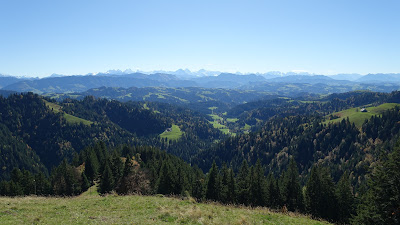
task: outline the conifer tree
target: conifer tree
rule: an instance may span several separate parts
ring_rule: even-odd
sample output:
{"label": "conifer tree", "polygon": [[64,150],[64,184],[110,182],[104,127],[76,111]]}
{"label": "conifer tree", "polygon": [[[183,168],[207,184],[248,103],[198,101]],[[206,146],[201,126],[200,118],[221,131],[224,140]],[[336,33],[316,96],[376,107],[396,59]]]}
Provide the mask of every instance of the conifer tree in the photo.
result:
{"label": "conifer tree", "polygon": [[22,179],[20,183],[21,186],[24,192],[24,196],[25,195],[35,194],[35,187],[34,176],[28,171],[24,169],[20,172],[22,172]]}
{"label": "conifer tree", "polygon": [[86,176],[91,183],[93,183],[93,181],[97,179],[99,167],[99,163],[96,155],[93,148],[89,148],[88,152],[87,153],[85,164],[85,169],[84,171]]}
{"label": "conifer tree", "polygon": [[284,201],[288,210],[293,211],[297,210],[301,211],[304,209],[304,205],[302,189],[301,188],[299,179],[299,175],[297,167],[295,160],[291,158],[288,169],[286,171],[283,183],[283,190],[282,194],[284,198]]}
{"label": "conifer tree", "polygon": [[81,178],[82,182],[81,180],[81,189],[83,192],[89,189],[90,185],[90,183],[85,174],[86,173],[82,173]]}
{"label": "conifer tree", "polygon": [[114,150],[112,155],[111,162],[111,171],[112,169],[114,179],[116,183],[119,181],[122,176],[123,172],[124,165],[119,154],[117,150]]}
{"label": "conifer tree", "polygon": [[306,208],[309,213],[316,217],[323,218],[334,222],[337,218],[337,201],[335,193],[335,187],[331,177],[329,173],[325,168],[318,166],[314,166],[311,171],[309,179],[306,186],[305,196],[306,202]]}
{"label": "conifer tree", "polygon": [[235,179],[235,176],[232,168],[230,168],[229,171],[228,189],[228,202],[232,203],[236,203],[237,199],[237,187]]}
{"label": "conifer tree", "polygon": [[321,167],[321,178],[323,190],[321,192],[325,194],[322,197],[322,201],[326,203],[322,205],[321,211],[321,215],[323,219],[324,218],[330,221],[335,221],[337,217],[337,199],[335,193],[335,185],[328,169],[326,168]]}
{"label": "conifer tree", "polygon": [[255,167],[252,167],[251,172],[252,170],[251,180],[251,184],[250,191],[252,199],[251,200],[251,204],[255,205],[256,206],[261,206],[265,205],[266,193],[266,182],[263,169],[262,168],[260,160],[257,160]]}
{"label": "conifer tree", "polygon": [[174,193],[175,189],[175,182],[174,180],[172,167],[169,160],[164,160],[161,167],[160,172],[157,188],[157,193],[166,194],[176,194]]}
{"label": "conifer tree", "polygon": [[0,182],[0,196],[8,196],[10,191],[9,182],[7,182],[4,180]]}
{"label": "conifer tree", "polygon": [[177,182],[176,189],[175,193],[180,193],[178,194],[184,195],[185,191],[190,191],[189,185],[186,172],[184,170],[181,166],[179,166],[177,172]]}
{"label": "conifer tree", "polygon": [[239,204],[243,204],[248,205],[250,200],[250,171],[246,160],[244,160],[239,171],[237,178],[237,200]]}
{"label": "conifer tree", "polygon": [[354,204],[355,200],[353,195],[352,192],[352,187],[350,181],[349,176],[347,172],[345,172],[340,179],[338,183],[336,188],[337,204],[337,221],[341,222],[342,223],[348,224],[351,216],[354,212]]}
{"label": "conifer tree", "polygon": [[75,168],[71,166],[67,163],[67,162],[65,158],[60,165],[52,171],[51,176],[51,184],[55,195],[72,195],[79,194],[81,191],[81,185],[79,182],[79,175]]}
{"label": "conifer tree", "polygon": [[35,194],[38,195],[46,195],[51,194],[51,186],[49,181],[46,177],[42,172],[39,172],[39,173],[35,175],[34,186],[35,184]]}
{"label": "conifer tree", "polygon": [[204,186],[205,181],[203,172],[197,167],[196,169],[195,167],[194,181],[192,185],[192,195],[199,200],[203,199],[205,194],[204,192],[205,184]]}
{"label": "conifer tree", "polygon": [[319,172],[317,168],[317,166],[313,166],[308,181],[306,185],[305,198],[306,202],[306,206],[307,212],[314,216],[319,217],[321,217],[320,213],[321,207],[322,209],[322,204],[326,204],[322,201],[322,195],[325,193],[322,193],[322,181],[321,181]]}
{"label": "conifer tree", "polygon": [[229,202],[229,178],[230,180],[229,174],[229,170],[226,165],[225,163],[224,163],[220,172],[221,173],[220,176],[221,181],[220,184],[221,184],[220,189],[220,201],[224,202],[225,203]]}
{"label": "conifer tree", "polygon": [[123,173],[120,182],[118,186],[117,191],[120,194],[128,194],[128,186],[127,188],[129,176],[131,173],[133,169],[132,159],[129,154],[128,156],[127,154],[126,160],[124,166]]}
{"label": "conifer tree", "polygon": [[208,199],[216,201],[220,200],[219,199],[219,187],[220,189],[219,180],[219,173],[218,168],[216,165],[215,161],[214,161],[211,168],[208,173],[207,178],[207,185],[205,197]]}
{"label": "conifer tree", "polygon": [[278,208],[282,203],[282,201],[279,187],[278,186],[278,181],[277,181],[271,171],[268,175],[266,183],[266,205],[269,207],[274,208]]}
{"label": "conifer tree", "polygon": [[366,194],[364,194],[362,201],[357,210],[357,216],[351,221],[355,224],[400,224],[400,155],[400,140],[396,146],[393,152],[388,155],[387,160],[381,161],[374,172],[370,175],[369,184],[369,188]]}
{"label": "conifer tree", "polygon": [[103,173],[102,173],[100,181],[99,192],[103,194],[109,193],[113,190],[114,186],[114,181],[113,174],[110,168],[109,161],[110,160],[106,160]]}
{"label": "conifer tree", "polygon": [[19,196],[24,195],[23,189],[19,183],[15,183],[14,181],[10,181],[9,186],[9,191],[8,195],[11,196]]}

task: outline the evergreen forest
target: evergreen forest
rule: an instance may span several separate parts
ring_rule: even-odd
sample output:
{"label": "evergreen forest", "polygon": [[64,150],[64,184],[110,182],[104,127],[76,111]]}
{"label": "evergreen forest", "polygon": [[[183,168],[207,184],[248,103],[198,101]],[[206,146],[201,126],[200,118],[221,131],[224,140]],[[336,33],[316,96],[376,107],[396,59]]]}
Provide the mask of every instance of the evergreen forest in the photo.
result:
{"label": "evergreen forest", "polygon": [[[74,98],[67,94],[60,96],[35,94],[31,92],[21,93],[10,93],[0,98],[0,196],[76,196],[95,186],[102,195],[159,195],[194,198],[198,203],[212,201],[230,205],[242,205],[250,207],[266,207],[278,211],[283,210],[308,214],[315,218],[339,224],[399,224],[400,218],[400,91],[388,93],[365,91],[357,91],[326,95],[302,95],[294,97],[222,89],[209,92],[207,96],[199,94],[207,89],[176,89],[175,97],[158,101],[119,99],[115,92],[120,89],[112,89],[100,96],[87,95]],[[158,89],[160,95],[165,94],[166,89]],[[232,97],[243,95],[243,100]],[[202,102],[198,98],[210,98]]]}

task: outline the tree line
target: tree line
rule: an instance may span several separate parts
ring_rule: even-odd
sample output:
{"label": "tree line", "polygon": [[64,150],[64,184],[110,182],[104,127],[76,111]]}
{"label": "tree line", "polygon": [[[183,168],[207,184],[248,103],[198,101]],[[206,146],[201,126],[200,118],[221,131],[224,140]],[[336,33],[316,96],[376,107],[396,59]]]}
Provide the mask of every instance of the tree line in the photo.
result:
{"label": "tree line", "polygon": [[291,157],[288,167],[281,173],[275,175],[272,171],[266,175],[259,159],[254,165],[249,165],[245,159],[237,173],[224,163],[220,169],[214,162],[206,175],[198,167],[189,165],[179,158],[155,148],[144,146],[136,146],[118,148],[111,150],[102,142],[86,148],[69,163],[64,159],[58,167],[54,167],[49,177],[41,172],[33,174],[27,170],[15,168],[12,172],[10,180],[0,182],[0,195],[7,196],[33,195],[54,196],[71,196],[78,195],[87,190],[90,186],[97,185],[99,193],[104,194],[114,192],[121,195],[134,194],[143,194],[148,195],[155,194],[191,196],[199,201],[215,201],[227,204],[238,204],[250,206],[265,206],[274,209],[285,209],[309,214],[316,218],[322,218],[332,222],[340,223],[369,224],[398,224],[400,217],[400,193],[399,189],[400,179],[400,141],[391,154],[383,154],[376,169],[371,173],[364,193],[360,193],[362,197],[355,197],[349,173],[345,172],[336,184],[333,180],[329,169],[317,164],[312,167],[305,185],[301,186],[300,177],[296,161]]}
{"label": "tree line", "polygon": [[[28,195],[63,196],[70,196],[79,195],[90,187],[97,184],[99,193],[104,194],[114,192],[121,195],[132,194],[157,194],[191,196],[199,201],[216,201],[226,204],[238,204],[250,206],[264,206],[276,209],[286,208],[291,211],[307,212],[315,216],[333,221],[347,221],[354,209],[354,198],[348,175],[344,175],[340,182],[335,186],[327,170],[317,167],[313,169],[304,190],[300,183],[298,170],[295,160],[292,158],[287,169],[279,177],[270,172],[267,177],[260,161],[251,167],[245,160],[236,175],[232,169],[224,164],[220,169],[214,161],[210,170],[205,175],[198,167],[189,165],[179,158],[165,152],[151,147],[139,146],[117,148],[111,151],[102,141],[95,145],[86,148],[69,163],[65,160],[52,170],[48,178],[42,173],[33,174],[26,170],[14,169],[11,174],[11,180],[0,182],[0,194],[8,196]],[[327,202],[332,202],[328,208],[319,206]],[[342,211],[336,211],[336,206],[341,206]]]}

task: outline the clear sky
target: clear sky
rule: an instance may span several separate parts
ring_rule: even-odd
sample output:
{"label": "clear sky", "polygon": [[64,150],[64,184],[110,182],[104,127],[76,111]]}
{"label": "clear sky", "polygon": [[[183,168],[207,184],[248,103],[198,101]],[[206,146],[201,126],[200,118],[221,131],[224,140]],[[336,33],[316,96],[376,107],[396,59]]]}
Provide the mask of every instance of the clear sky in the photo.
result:
{"label": "clear sky", "polygon": [[64,74],[82,74],[105,71],[110,69],[175,70],[180,68],[217,70],[230,72],[305,71],[322,74],[347,73],[379,73],[400,72],[400,1],[374,0],[317,0],[233,1],[208,0],[122,1],[114,0],[106,1],[70,0],[64,1],[0,0],[0,73],[14,75],[47,76],[53,73]]}

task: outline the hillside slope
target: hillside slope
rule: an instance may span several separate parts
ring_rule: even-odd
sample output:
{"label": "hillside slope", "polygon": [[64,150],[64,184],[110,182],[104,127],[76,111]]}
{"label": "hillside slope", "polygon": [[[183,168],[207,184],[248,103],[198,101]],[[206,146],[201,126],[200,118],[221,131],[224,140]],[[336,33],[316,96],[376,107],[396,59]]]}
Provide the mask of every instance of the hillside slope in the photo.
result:
{"label": "hillside slope", "polygon": [[369,119],[373,116],[381,115],[384,111],[395,107],[400,105],[396,103],[385,103],[378,106],[376,106],[366,107],[364,112],[361,111],[361,108],[352,108],[345,110],[333,113],[325,117],[328,119],[324,122],[325,124],[332,123],[336,123],[348,117],[350,121],[350,122],[354,122],[357,127],[361,127],[365,120]]}
{"label": "hillside slope", "polygon": [[209,204],[197,203],[187,200],[181,200],[173,198],[150,196],[115,196],[111,195],[104,197],[93,195],[86,195],[72,198],[21,197],[17,198],[0,198],[2,204],[0,206],[0,224],[48,224],[177,224],[181,223],[186,224],[316,224],[329,224],[325,222],[316,221],[301,215],[290,213],[288,215],[272,212],[266,208],[257,208],[253,209],[242,207],[225,206],[217,204]]}

